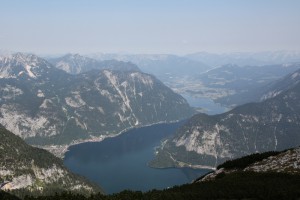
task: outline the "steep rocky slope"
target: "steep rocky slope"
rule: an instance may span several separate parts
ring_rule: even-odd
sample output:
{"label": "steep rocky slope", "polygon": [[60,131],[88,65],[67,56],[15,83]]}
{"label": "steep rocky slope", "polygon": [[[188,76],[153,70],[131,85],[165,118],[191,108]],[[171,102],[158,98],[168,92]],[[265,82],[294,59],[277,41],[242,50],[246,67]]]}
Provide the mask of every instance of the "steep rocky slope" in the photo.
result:
{"label": "steep rocky slope", "polygon": [[7,182],[6,188],[16,193],[21,192],[25,193],[27,192],[36,193],[42,192],[45,194],[54,194],[54,192],[69,191],[89,194],[99,192],[102,190],[97,185],[93,184],[82,177],[74,174],[64,167],[62,160],[61,160],[50,153],[44,150],[32,147],[28,145],[20,138],[7,130],[1,125],[0,126],[0,183]]}
{"label": "steep rocky slope", "polygon": [[262,152],[274,150],[282,150],[300,145],[300,83],[296,83],[286,90],[274,97],[268,99],[260,103],[252,103],[243,105],[223,114],[211,116],[204,114],[199,114],[194,116],[184,125],[179,129],[174,137],[164,141],[158,150],[157,158],[152,162],[152,166],[160,167],[193,165],[195,167],[203,167],[214,168],[219,164],[227,160],[258,152]]}
{"label": "steep rocky slope", "polygon": [[211,70],[198,76],[196,80],[198,79],[201,83],[202,87],[201,87],[196,91],[194,93],[195,96],[204,96],[212,98],[215,102],[232,107],[243,104],[251,102],[259,102],[262,96],[269,92],[273,88],[278,86],[272,86],[286,76],[300,69],[300,63],[294,63],[292,64],[279,64],[275,65],[251,66],[225,65]]}
{"label": "steep rocky slope", "polygon": [[100,140],[106,137],[113,136],[129,128],[163,122],[169,122],[183,119],[191,116],[194,112],[189,106],[184,98],[176,94],[153,76],[136,71],[93,70],[76,75],[72,75],[56,68],[45,60],[36,56],[18,53],[10,56],[0,58],[0,123],[15,134],[21,137],[31,144],[41,146],[50,150],[58,155],[63,153],[70,144],[91,140]]}
{"label": "steep rocky slope", "polygon": [[298,84],[300,81],[300,69],[292,73],[277,81],[270,84],[264,88],[262,88],[261,94],[264,94],[260,96],[260,100],[265,100],[276,96],[283,92],[284,92]]}
{"label": "steep rocky slope", "polygon": [[238,172],[241,173],[253,172],[258,173],[281,173],[293,175],[300,175],[300,147],[291,149],[280,152],[268,152],[260,154],[254,154],[244,157],[233,160],[227,161],[217,167],[217,170],[202,177],[194,182],[199,182],[212,181],[217,179],[218,177]]}

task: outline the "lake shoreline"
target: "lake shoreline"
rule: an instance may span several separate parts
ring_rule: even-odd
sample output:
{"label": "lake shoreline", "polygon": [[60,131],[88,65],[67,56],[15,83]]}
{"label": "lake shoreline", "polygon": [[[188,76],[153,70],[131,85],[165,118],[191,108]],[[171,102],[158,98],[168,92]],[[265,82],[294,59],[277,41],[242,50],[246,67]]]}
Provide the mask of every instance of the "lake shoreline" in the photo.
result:
{"label": "lake shoreline", "polygon": [[140,127],[141,128],[132,129],[118,137],[113,137],[98,143],[98,142],[93,143],[89,142],[75,146],[74,144],[65,155],[64,165],[75,173],[82,175],[99,184],[109,193],[121,191],[125,189],[145,191],[156,189],[161,189],[191,182],[211,169],[193,168],[189,166],[183,167],[176,167],[160,169],[156,168],[152,168],[147,164],[154,158],[155,152],[155,148],[160,142],[164,138],[172,136],[175,132],[184,122],[183,122],[177,121],[170,123],[162,123]]}
{"label": "lake shoreline", "polygon": [[182,166],[178,166],[162,167],[154,167],[150,165],[147,164],[148,167],[154,169],[178,169],[183,168],[198,169],[210,170],[215,171],[216,169],[217,168],[203,165],[192,165],[185,163],[187,164]]}
{"label": "lake shoreline", "polygon": [[129,127],[115,134],[110,135],[106,135],[96,136],[92,138],[81,140],[76,140],[69,144],[63,145],[47,145],[43,146],[35,145],[35,147],[44,149],[48,151],[54,155],[59,158],[64,159],[65,155],[69,150],[70,147],[81,144],[86,143],[97,142],[101,142],[106,139],[109,138],[113,138],[119,136],[124,133],[131,130],[139,128],[143,128],[155,125],[164,124],[169,124],[181,122],[185,121],[189,118],[184,118],[186,119],[175,120],[167,122],[168,121],[161,121],[154,123],[143,125]]}
{"label": "lake shoreline", "polygon": [[[149,124],[133,126],[126,128],[119,132],[115,134],[107,135],[94,136],[94,137],[86,139],[82,139],[73,141],[69,144],[59,145],[45,145],[43,146],[39,145],[35,145],[35,147],[41,148],[46,150],[48,151],[57,157],[64,159],[66,153],[70,147],[80,144],[92,142],[101,142],[106,139],[116,137],[126,132],[134,129],[139,128],[147,127],[160,124],[169,124],[176,123],[178,122],[187,120],[189,118],[184,118],[186,119],[182,119],[170,121],[161,121]],[[210,111],[213,111],[204,107],[202,103],[200,107],[199,106],[200,104],[195,105],[194,103],[196,99],[200,102],[206,101],[207,102],[212,102],[214,101],[208,98],[198,98],[185,93],[186,94],[181,94],[195,110],[195,114],[199,113],[199,109],[203,112],[210,115],[226,112],[229,108],[223,107],[222,112],[219,109],[219,111],[215,113]],[[216,108],[217,107],[222,107],[219,103],[215,103]],[[193,168],[197,168],[199,167],[195,167]]]}

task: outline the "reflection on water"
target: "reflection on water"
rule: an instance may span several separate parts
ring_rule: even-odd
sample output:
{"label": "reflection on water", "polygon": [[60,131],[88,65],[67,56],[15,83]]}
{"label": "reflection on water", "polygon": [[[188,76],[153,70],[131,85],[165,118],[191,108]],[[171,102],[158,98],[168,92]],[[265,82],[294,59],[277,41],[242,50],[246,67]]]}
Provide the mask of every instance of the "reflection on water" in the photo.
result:
{"label": "reflection on water", "polygon": [[147,166],[147,163],[154,157],[154,148],[160,144],[161,139],[170,136],[184,122],[177,122],[179,123],[167,124],[162,124],[131,130],[115,138],[108,138],[101,142],[79,144],[71,147],[69,152],[67,152],[64,161],[65,165],[74,172],[85,176],[95,182],[99,183],[107,193],[113,193],[121,191],[125,189],[138,190],[145,191],[153,189],[161,189],[190,182],[209,171],[202,169],[198,170],[186,168],[178,169],[173,168],[163,169],[154,169]]}

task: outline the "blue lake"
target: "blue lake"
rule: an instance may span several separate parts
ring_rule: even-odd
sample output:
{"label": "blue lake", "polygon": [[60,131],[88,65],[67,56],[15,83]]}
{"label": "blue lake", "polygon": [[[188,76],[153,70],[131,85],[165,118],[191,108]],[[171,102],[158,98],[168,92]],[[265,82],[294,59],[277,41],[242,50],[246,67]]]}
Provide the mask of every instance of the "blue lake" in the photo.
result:
{"label": "blue lake", "polygon": [[202,108],[204,113],[211,115],[223,113],[227,111],[229,109],[225,107],[224,107],[220,104],[216,103],[212,100],[208,98],[202,98],[194,97],[190,95],[186,94],[181,94],[188,102],[189,103],[191,107],[200,108]]}
{"label": "blue lake", "polygon": [[157,169],[151,168],[147,166],[148,162],[154,157],[154,148],[159,145],[161,140],[173,134],[178,127],[184,123],[179,121],[178,123],[153,125],[146,127],[134,129],[113,138],[108,138],[101,142],[85,143],[73,146],[71,146],[65,156],[64,163],[71,171],[80,174],[97,183],[109,194],[119,192],[125,189],[145,191],[153,189],[162,189],[190,182],[208,172],[210,170],[201,169],[179,168]]}

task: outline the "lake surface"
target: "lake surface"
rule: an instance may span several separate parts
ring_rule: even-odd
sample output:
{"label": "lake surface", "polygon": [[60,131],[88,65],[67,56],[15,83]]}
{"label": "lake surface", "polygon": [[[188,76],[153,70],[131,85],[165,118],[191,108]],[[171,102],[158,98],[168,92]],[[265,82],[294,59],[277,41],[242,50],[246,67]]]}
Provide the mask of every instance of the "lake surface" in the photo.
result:
{"label": "lake surface", "polygon": [[187,100],[191,107],[200,108],[202,108],[204,113],[211,115],[223,113],[229,110],[225,107],[218,103],[216,103],[212,100],[208,98],[193,97],[193,96],[186,94],[181,94],[181,96],[182,96]]}
{"label": "lake surface", "polygon": [[145,191],[153,189],[162,189],[176,185],[180,185],[185,183],[189,183],[209,171],[204,169],[177,168],[159,169],[149,168],[147,164],[154,156],[154,148],[159,145],[161,140],[173,134],[178,127],[184,123],[182,122],[168,124],[160,124],[131,130],[119,136],[112,138],[108,138],[101,142],[85,143],[73,146],[71,146],[65,156],[64,163],[71,171],[80,174],[97,183],[109,194],[119,192],[125,189]]}

